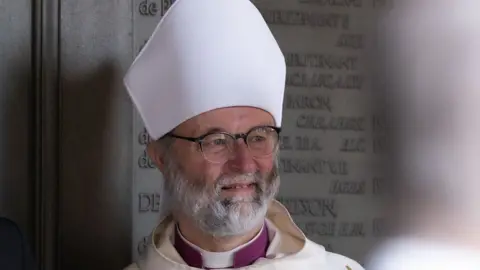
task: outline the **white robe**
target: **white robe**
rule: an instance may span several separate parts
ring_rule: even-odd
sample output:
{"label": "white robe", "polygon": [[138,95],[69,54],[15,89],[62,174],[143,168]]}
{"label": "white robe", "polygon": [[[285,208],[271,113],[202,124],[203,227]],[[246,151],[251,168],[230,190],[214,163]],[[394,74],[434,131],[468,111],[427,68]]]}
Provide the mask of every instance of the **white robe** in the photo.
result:
{"label": "white robe", "polygon": [[[269,269],[288,270],[364,270],[364,268],[355,261],[344,256],[326,251],[324,247],[313,242],[305,237],[304,233],[296,226],[286,208],[277,201],[273,201],[266,216],[268,232],[271,237],[270,245],[267,251],[267,258],[262,258],[256,261],[253,265],[236,269],[246,269],[264,270]],[[138,262],[131,265],[123,270],[181,270],[198,269],[187,265],[176,251],[171,240],[175,230],[175,223],[170,215],[162,221],[158,227],[154,230],[145,254],[140,258]]]}

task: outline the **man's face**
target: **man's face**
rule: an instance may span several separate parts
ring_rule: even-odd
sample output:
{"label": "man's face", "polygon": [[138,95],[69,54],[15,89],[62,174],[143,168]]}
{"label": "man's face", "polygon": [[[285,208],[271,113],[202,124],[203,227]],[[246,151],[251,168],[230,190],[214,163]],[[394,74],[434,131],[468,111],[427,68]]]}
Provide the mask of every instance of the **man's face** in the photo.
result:
{"label": "man's face", "polygon": [[[255,157],[241,138],[235,141],[229,158],[221,162],[214,162],[207,160],[201,152],[198,144],[190,141],[176,139],[171,149],[164,157],[164,165],[162,169],[165,179],[165,188],[180,211],[197,223],[200,228],[208,233],[219,237],[243,234],[262,223],[266,213],[268,205],[278,191],[279,183],[277,161],[277,150],[268,156]],[[198,137],[215,130],[226,132],[233,134],[245,133],[257,126],[274,125],[273,117],[263,110],[247,107],[233,107],[215,110],[202,114],[183,123],[174,131],[175,135],[190,137]]]}

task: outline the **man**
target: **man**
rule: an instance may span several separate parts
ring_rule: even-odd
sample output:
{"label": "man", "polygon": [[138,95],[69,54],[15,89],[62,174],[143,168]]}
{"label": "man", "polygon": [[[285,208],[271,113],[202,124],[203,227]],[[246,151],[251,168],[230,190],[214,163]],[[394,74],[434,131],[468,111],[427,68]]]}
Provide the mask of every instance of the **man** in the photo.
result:
{"label": "man", "polygon": [[161,20],[147,44],[130,69],[125,79],[125,83],[150,135],[155,141],[146,146],[149,156],[164,175],[166,189],[172,200],[172,212],[154,231],[144,257],[126,269],[156,270],[161,269],[224,269],[228,268],[247,269],[297,269],[353,270],[362,269],[359,264],[343,256],[327,252],[324,248],[308,240],[294,223],[284,207],[274,199],[279,187],[279,180],[277,160],[286,72],[284,57],[273,36],[259,12],[249,0],[177,0]]}
{"label": "man", "polygon": [[386,36],[392,86],[387,96],[393,101],[395,131],[398,139],[397,166],[398,185],[402,188],[399,205],[401,205],[400,227],[397,235],[378,247],[377,251],[373,253],[366,269],[378,270],[457,269],[467,270],[480,269],[480,198],[479,194],[480,136],[479,106],[480,94],[480,19],[478,15],[480,1],[476,0],[403,0],[398,2],[383,25],[387,25]]}

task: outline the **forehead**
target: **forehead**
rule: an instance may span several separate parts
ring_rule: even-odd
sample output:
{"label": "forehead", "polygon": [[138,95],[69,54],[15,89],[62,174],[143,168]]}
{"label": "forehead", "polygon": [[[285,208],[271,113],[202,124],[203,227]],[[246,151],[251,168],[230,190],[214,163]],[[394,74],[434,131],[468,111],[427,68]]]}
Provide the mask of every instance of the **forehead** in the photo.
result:
{"label": "forehead", "polygon": [[262,125],[274,125],[274,120],[272,115],[264,110],[252,107],[227,107],[213,110],[203,113],[184,122],[177,127],[176,131],[183,134],[189,134],[189,136],[198,136],[214,129],[235,133],[236,132],[243,132],[255,126]]}

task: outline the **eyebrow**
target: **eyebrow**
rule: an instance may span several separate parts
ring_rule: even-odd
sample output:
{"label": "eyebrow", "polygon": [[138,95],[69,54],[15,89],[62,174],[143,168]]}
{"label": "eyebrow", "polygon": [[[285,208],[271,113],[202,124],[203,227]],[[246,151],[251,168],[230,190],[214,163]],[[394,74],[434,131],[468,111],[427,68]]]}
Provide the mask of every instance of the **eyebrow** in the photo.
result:
{"label": "eyebrow", "polygon": [[[204,136],[202,135],[218,132],[229,132],[224,129],[225,128],[216,127],[212,127],[204,131],[200,134],[198,134],[198,131],[200,131],[200,128],[193,130],[195,131],[191,134],[193,135]],[[273,123],[269,122],[264,122],[257,125],[250,127],[250,129],[257,127],[266,126],[275,126]],[[248,130],[246,131],[247,133],[248,131]]]}
{"label": "eyebrow", "polygon": [[208,129],[200,134],[200,136],[204,134],[206,134],[218,132],[226,132],[226,130],[219,127],[212,127]]}

